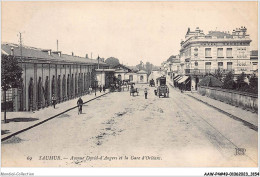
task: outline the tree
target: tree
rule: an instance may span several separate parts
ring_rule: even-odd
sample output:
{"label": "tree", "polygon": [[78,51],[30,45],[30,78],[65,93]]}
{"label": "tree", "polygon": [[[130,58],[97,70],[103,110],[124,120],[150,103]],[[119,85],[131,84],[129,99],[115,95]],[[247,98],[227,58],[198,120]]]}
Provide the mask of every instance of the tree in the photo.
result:
{"label": "tree", "polygon": [[118,59],[114,57],[110,57],[106,59],[105,62],[106,63],[111,67],[113,67],[119,64],[120,64],[119,59]]}
{"label": "tree", "polygon": [[243,72],[237,77],[237,81],[238,89],[242,86],[245,85],[245,81],[244,81],[246,76],[244,72]]}
{"label": "tree", "polygon": [[233,79],[234,79],[234,76],[232,72],[228,72],[230,73],[227,73],[226,77],[224,79],[222,88],[227,89],[234,89],[235,85],[235,83]]}
{"label": "tree", "polygon": [[10,56],[4,55],[2,53],[1,60],[1,89],[3,90],[4,94],[4,121],[6,124],[6,91],[9,89],[13,88],[17,88],[22,81],[22,69],[19,65],[17,60],[14,56]]}
{"label": "tree", "polygon": [[146,62],[145,69],[148,74],[148,77],[151,73],[153,68],[153,64],[149,62]]}
{"label": "tree", "polygon": [[222,77],[223,77],[222,73],[220,69],[218,69],[214,75],[214,78],[215,76],[218,80],[222,81]]}
{"label": "tree", "polygon": [[143,61],[140,61],[140,64],[139,64],[135,66],[139,69],[137,70],[145,70],[144,66]]}
{"label": "tree", "polygon": [[257,94],[258,92],[258,79],[255,74],[250,78],[249,82],[250,90],[250,92]]}

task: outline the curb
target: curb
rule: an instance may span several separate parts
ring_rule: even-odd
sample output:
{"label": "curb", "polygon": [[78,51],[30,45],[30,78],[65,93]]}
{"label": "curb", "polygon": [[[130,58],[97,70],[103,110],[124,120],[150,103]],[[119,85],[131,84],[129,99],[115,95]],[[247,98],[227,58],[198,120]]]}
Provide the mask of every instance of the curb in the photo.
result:
{"label": "curb", "polygon": [[[221,109],[210,104],[191,95],[187,94],[184,95],[187,95],[192,98],[205,104],[208,106],[209,106],[226,115],[235,120],[242,122],[243,124],[251,129],[253,129],[253,130],[258,132],[258,126],[255,125],[240,118]],[[173,88],[173,86],[170,82],[169,85],[171,85]]]}
{"label": "curb", "polygon": [[242,119],[223,110],[208,103],[193,96],[188,94],[185,95],[189,95],[188,96],[195,99],[213,108],[226,115],[230,117],[235,120],[242,122],[243,124],[251,129],[252,129],[258,132],[258,126],[254,125],[253,124]]}
{"label": "curb", "polygon": [[[57,114],[46,119],[35,124],[24,129],[18,131],[7,136],[3,138],[1,138],[1,142],[2,142],[10,138],[23,132],[33,128],[46,122],[56,117],[61,115],[74,109],[78,107],[76,106],[73,107],[61,112],[62,113]],[[85,104],[96,99],[105,95],[111,92],[108,92],[106,93],[91,99],[83,103],[84,104]]]}

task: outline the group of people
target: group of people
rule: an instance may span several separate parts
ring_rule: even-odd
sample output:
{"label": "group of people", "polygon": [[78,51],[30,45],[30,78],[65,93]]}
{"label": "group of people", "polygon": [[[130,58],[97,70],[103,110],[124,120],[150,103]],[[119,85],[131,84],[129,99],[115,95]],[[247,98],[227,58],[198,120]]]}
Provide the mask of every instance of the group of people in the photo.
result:
{"label": "group of people", "polygon": [[102,89],[105,94],[106,89],[104,85],[103,88],[100,84],[99,89],[101,94],[102,91]]}
{"label": "group of people", "polygon": [[[78,114],[81,114],[82,112],[83,101],[81,97],[80,97],[77,102],[78,110]],[[57,103],[57,101],[55,95],[53,94],[51,99],[52,103],[52,104],[55,110],[55,107]],[[103,89],[104,94],[106,91],[106,89],[104,85],[103,88],[100,84],[99,89],[101,93]],[[92,94],[92,88],[90,85],[89,90],[89,94]]]}

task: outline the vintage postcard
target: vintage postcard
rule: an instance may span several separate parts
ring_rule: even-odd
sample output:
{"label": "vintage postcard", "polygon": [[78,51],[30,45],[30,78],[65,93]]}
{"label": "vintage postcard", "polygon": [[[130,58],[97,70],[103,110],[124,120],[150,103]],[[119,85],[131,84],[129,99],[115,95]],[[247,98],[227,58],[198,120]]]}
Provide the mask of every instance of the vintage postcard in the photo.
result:
{"label": "vintage postcard", "polygon": [[[173,1],[143,2],[121,2],[59,1],[55,2],[45,1],[38,2],[28,1],[1,1],[2,20],[1,66],[1,167],[258,167],[258,1],[206,2]],[[259,175],[253,172],[253,176]]]}

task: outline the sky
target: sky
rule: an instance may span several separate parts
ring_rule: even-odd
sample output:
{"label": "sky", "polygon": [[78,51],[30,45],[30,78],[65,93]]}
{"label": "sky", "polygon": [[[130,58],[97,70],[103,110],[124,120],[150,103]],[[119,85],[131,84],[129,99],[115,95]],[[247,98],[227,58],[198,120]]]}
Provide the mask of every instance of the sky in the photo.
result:
{"label": "sky", "polygon": [[77,2],[52,2],[48,1],[44,2],[26,2],[2,1],[2,42],[6,42],[19,43],[19,32],[21,32],[24,45],[40,48],[47,49],[57,50],[57,39],[59,42],[58,49],[66,54],[72,54],[84,57],[87,53],[89,57],[96,58],[99,56],[105,59],[112,56],[118,58],[121,63],[128,65],[137,65],[141,60],[145,62],[149,61],[155,65],[159,65],[173,55],[179,54],[181,40],[185,39],[185,35],[189,26],[193,31],[197,26],[206,33],[211,30],[228,31],[244,26],[248,29],[248,33],[252,40],[251,45],[251,49],[258,49],[258,9],[257,2],[168,2],[85,2],[81,1]]}

